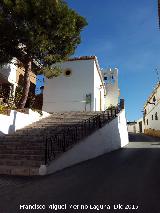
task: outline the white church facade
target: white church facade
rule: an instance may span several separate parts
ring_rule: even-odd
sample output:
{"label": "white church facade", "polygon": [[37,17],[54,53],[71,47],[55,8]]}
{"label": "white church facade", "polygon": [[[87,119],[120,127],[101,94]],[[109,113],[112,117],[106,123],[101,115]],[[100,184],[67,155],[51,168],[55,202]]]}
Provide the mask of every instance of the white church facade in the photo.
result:
{"label": "white church facade", "polygon": [[[60,76],[49,79],[45,79],[44,89],[43,94],[43,110],[49,112],[79,111],[104,111],[107,107],[112,106],[116,106],[118,103],[118,96],[119,92],[118,87],[118,69],[112,70],[108,70],[103,73],[101,70],[96,56],[84,56],[82,57],[77,57],[70,59],[65,62],[57,65],[61,67],[62,73]],[[108,82],[112,77],[113,82]]]}

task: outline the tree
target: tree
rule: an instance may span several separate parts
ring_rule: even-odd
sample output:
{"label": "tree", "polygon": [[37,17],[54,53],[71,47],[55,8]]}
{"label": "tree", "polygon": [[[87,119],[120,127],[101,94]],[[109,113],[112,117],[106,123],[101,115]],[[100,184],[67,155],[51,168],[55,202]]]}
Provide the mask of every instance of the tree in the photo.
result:
{"label": "tree", "polygon": [[36,64],[43,74],[47,77],[55,76],[59,74],[59,69],[53,66],[54,63],[66,60],[70,55],[74,53],[75,49],[80,42],[80,32],[87,24],[86,19],[79,15],[73,10],[69,8],[63,0],[0,0],[0,64],[9,63],[14,58],[16,58],[18,62],[18,66],[23,66],[25,70],[23,95],[19,103],[19,108],[24,108],[28,95],[30,84],[30,80],[29,76],[31,71],[37,68],[37,66],[32,67],[33,63]]}

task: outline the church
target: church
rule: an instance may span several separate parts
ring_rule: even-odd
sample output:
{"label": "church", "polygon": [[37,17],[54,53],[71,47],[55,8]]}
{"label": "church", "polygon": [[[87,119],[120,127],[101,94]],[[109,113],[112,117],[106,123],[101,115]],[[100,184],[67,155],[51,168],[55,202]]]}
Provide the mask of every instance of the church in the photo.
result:
{"label": "church", "polygon": [[96,56],[83,56],[71,58],[62,63],[58,64],[62,71],[61,75],[54,77],[50,79],[45,79],[43,95],[43,110],[47,112],[54,112],[77,111],[103,111],[112,106],[117,106],[118,104],[119,91],[118,86],[118,70],[116,67],[115,69],[101,70]]}

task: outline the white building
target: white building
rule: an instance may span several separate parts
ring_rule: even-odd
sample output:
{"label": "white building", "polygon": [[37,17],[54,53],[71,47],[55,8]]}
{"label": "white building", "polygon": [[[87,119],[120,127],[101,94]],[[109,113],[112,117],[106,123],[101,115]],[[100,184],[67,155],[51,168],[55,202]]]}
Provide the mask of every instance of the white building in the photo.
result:
{"label": "white building", "polygon": [[158,136],[160,137],[160,81],[156,86],[149,98],[147,100],[144,106],[144,132],[149,135]]}
{"label": "white building", "polygon": [[127,122],[127,124],[128,132],[135,133],[144,133],[144,122],[143,118],[141,118],[136,121],[131,122]]}
{"label": "white building", "polygon": [[[5,64],[4,66],[0,67],[0,103],[3,103],[4,99],[6,99],[5,101],[9,99],[9,97],[14,96],[16,91],[17,86],[19,85],[23,86],[23,82],[24,74],[25,73],[23,68],[17,66],[16,63],[17,62],[16,59],[13,59],[11,63]],[[30,90],[34,95],[35,91],[36,79],[36,75],[32,72],[30,72],[30,79],[31,83],[30,84]]]}
{"label": "white building", "polygon": [[16,71],[17,67],[13,64],[15,63],[10,63],[12,64],[7,64],[2,67],[4,68],[0,68],[0,93],[2,90],[6,93],[4,95],[8,97],[12,92],[14,95],[15,91],[16,88],[17,86],[16,76],[17,77]]}
{"label": "white building", "polygon": [[[59,111],[104,111],[106,108],[107,99],[109,101],[108,106],[113,105],[118,105],[118,96],[116,102],[114,97],[114,102],[111,101],[111,93],[107,93],[106,89],[110,90],[106,85],[104,79],[104,75],[100,69],[98,61],[96,56],[84,56],[82,57],[78,57],[70,59],[62,64],[57,64],[62,68],[62,73],[60,76],[45,80],[43,96],[43,110],[48,112]],[[113,74],[116,80],[118,74],[117,70],[114,70]],[[109,69],[109,74],[111,71]]]}
{"label": "white building", "polygon": [[136,133],[136,126],[137,122],[133,121],[134,122],[127,122],[127,128],[128,132],[135,133]]}

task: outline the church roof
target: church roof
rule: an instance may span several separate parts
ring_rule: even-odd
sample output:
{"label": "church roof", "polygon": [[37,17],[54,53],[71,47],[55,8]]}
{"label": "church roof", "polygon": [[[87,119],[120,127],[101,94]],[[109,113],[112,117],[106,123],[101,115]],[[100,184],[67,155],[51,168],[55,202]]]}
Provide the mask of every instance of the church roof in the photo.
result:
{"label": "church roof", "polygon": [[70,58],[66,61],[70,61],[83,60],[90,60],[94,59],[94,60],[98,57],[94,56],[82,56],[78,57]]}

